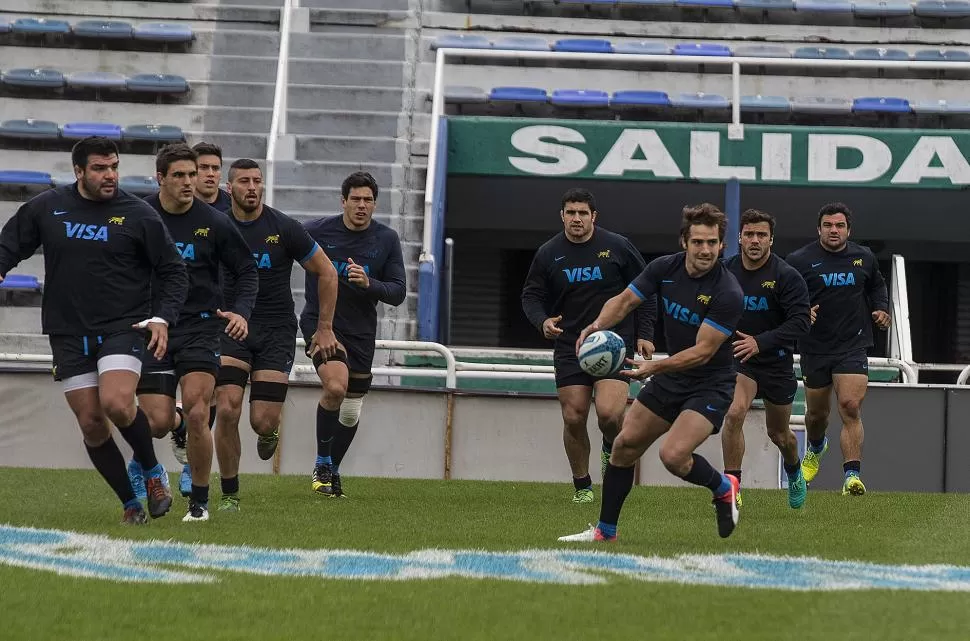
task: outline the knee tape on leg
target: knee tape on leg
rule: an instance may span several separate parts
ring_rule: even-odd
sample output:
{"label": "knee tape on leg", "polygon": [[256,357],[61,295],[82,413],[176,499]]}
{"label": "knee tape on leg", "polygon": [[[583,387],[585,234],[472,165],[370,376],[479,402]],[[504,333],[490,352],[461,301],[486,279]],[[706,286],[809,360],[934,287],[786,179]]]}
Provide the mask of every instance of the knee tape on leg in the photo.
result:
{"label": "knee tape on leg", "polygon": [[250,397],[250,401],[285,402],[288,390],[288,383],[282,383],[263,381],[253,381],[251,386]]}
{"label": "knee tape on leg", "polygon": [[346,427],[353,427],[359,421],[363,400],[362,396],[357,398],[345,398],[342,402],[339,409],[339,419],[340,424]]}
{"label": "knee tape on leg", "polygon": [[241,387],[245,389],[249,379],[249,372],[240,368],[233,366],[223,366],[219,369],[216,386],[233,385]]}
{"label": "knee tape on leg", "polygon": [[372,375],[365,378],[351,376],[348,380],[347,393],[361,396],[367,393],[370,389],[373,378]]}

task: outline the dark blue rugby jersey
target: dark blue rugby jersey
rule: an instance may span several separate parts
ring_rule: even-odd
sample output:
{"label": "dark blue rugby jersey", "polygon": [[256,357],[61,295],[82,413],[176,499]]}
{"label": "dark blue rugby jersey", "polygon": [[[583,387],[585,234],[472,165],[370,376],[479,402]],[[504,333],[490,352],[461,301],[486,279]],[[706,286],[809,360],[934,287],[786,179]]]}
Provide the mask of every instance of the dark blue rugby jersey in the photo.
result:
{"label": "dark blue rugby jersey", "polygon": [[[658,312],[664,315],[664,332],[669,354],[673,355],[695,345],[697,332],[701,324],[706,324],[731,337],[742,314],[743,294],[737,280],[719,260],[708,273],[696,278],[689,277],[685,267],[685,253],[681,252],[652,260],[628,287],[642,300],[654,295],[658,295]],[[656,375],[686,390],[701,385],[707,387],[712,382],[721,382],[734,376],[734,359],[730,340],[726,340],[706,364],[682,371]]]}
{"label": "dark blue rugby jersey", "polygon": [[725,265],[738,281],[744,294],[744,311],[736,330],[755,337],[760,352],[746,362],[752,365],[771,365],[781,363],[791,363],[796,341],[805,336],[810,328],[808,288],[800,274],[783,260],[772,253],[765,264],[755,270],[746,270],[740,254],[725,261]]}
{"label": "dark blue rugby jersey", "polygon": [[[380,302],[396,306],[402,303],[406,296],[406,275],[400,240],[396,231],[373,219],[367,229],[359,231],[350,230],[345,226],[341,214],[306,222],[305,228],[313,240],[322,247],[338,273],[338,295],[333,322],[334,329],[344,335],[371,341],[376,338],[377,316],[376,305]],[[301,314],[301,326],[316,325],[319,313],[316,275],[307,271],[305,283],[306,304]],[[348,281],[349,259],[364,268],[369,280],[369,287],[364,289]]]}

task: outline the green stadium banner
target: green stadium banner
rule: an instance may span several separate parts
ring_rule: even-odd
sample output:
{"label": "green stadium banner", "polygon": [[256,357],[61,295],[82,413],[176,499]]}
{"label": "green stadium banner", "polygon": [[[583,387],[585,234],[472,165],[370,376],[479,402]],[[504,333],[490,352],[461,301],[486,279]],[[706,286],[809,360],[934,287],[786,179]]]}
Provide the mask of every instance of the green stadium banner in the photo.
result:
{"label": "green stadium banner", "polygon": [[743,140],[729,140],[727,124],[674,123],[475,117],[450,117],[449,121],[448,172],[452,175],[559,177],[608,180],[725,182],[733,176],[746,183],[904,188],[959,188],[970,184],[970,131],[763,126],[745,125]]}

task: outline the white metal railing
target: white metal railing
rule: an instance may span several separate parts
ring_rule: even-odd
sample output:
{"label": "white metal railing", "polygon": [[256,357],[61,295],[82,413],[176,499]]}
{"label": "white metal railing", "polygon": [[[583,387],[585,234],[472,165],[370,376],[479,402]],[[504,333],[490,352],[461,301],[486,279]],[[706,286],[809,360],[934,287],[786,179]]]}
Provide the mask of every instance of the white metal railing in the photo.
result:
{"label": "white metal railing", "polygon": [[964,385],[970,377],[970,364],[961,369],[957,379],[957,385]]}
{"label": "white metal railing", "polygon": [[894,253],[892,257],[891,269],[892,273],[890,302],[891,306],[892,323],[889,333],[890,348],[889,355],[912,364],[913,360],[910,320],[909,316],[908,287],[906,273],[905,260],[903,256]]}
{"label": "white metal railing", "polygon": [[443,94],[447,58],[472,58],[587,62],[591,61],[623,63],[640,62],[678,66],[703,66],[718,68],[729,67],[732,75],[731,101],[732,119],[728,127],[728,138],[732,140],[744,139],[744,128],[740,121],[740,80],[742,67],[793,67],[811,69],[886,69],[935,70],[942,69],[965,71],[970,70],[970,62],[865,60],[845,60],[778,58],[699,56],[592,53],[443,48],[437,50],[432,100],[432,122],[425,194],[425,213],[421,261],[435,259],[431,233],[433,192],[437,154],[438,123],[444,112]]}
{"label": "white metal railing", "polygon": [[278,139],[287,132],[288,74],[292,11],[298,4],[299,0],[284,0],[283,5],[280,10],[280,48],[278,58],[272,117],[270,129],[267,140],[266,173],[264,181],[264,202],[268,205],[272,206],[274,202],[274,196],[276,172],[276,162]]}

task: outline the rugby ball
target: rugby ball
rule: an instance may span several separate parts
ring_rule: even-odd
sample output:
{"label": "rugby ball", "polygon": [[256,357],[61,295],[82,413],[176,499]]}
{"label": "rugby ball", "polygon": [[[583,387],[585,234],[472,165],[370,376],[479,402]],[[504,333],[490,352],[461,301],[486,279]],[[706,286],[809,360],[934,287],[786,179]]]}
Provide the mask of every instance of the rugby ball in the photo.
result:
{"label": "rugby ball", "polygon": [[626,354],[626,347],[622,338],[615,332],[606,330],[595,332],[589,335],[579,348],[578,355],[579,364],[582,370],[593,377],[604,377],[614,374],[622,368]]}

